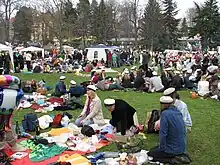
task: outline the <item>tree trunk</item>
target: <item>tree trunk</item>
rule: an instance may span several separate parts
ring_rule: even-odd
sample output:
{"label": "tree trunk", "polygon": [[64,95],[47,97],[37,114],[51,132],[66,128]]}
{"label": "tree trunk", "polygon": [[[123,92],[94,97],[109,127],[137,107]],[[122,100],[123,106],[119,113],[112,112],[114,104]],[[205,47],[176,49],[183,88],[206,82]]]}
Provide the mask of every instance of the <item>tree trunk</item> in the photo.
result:
{"label": "tree trunk", "polygon": [[5,40],[8,41],[9,41],[9,20],[8,11],[8,7],[6,4],[5,9],[5,36],[6,36]]}
{"label": "tree trunk", "polygon": [[151,48],[150,49],[152,53],[154,49],[154,38],[152,36],[151,43]]}

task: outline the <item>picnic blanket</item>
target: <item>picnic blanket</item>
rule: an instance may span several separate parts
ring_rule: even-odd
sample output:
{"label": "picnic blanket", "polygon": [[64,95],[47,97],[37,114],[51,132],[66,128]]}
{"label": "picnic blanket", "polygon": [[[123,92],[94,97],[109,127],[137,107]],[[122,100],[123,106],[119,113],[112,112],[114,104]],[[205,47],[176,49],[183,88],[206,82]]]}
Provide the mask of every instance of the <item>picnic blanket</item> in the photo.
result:
{"label": "picnic blanket", "polygon": [[[59,160],[60,156],[64,156],[68,154],[69,155],[78,154],[83,155],[93,153],[91,152],[87,153],[79,151],[65,151],[61,154],[53,157],[40,162],[32,162],[29,158],[29,156],[27,156],[19,160],[17,160],[10,163],[13,165],[46,165],[50,163],[57,162]],[[100,141],[96,148],[98,149],[96,150],[103,148],[101,147],[107,146],[111,143],[110,142],[103,140],[104,141]],[[12,151],[9,146],[6,146],[4,150],[5,153],[9,156],[13,155],[15,152]],[[29,153],[32,151],[30,150],[25,151],[28,153]]]}

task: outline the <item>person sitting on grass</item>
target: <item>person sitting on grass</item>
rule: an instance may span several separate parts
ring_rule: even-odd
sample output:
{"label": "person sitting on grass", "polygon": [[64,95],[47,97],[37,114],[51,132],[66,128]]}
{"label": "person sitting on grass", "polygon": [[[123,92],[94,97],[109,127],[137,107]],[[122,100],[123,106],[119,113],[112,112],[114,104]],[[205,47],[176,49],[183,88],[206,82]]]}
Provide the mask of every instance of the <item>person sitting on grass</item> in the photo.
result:
{"label": "person sitting on grass", "polygon": [[138,122],[137,118],[136,111],[133,107],[123,100],[117,99],[105,99],[104,102],[105,106],[111,113],[112,119],[111,117],[110,124],[114,127],[115,127],[117,133],[121,133],[121,135],[127,135],[131,134],[130,129],[131,131],[132,126],[138,126]]}
{"label": "person sitting on grass", "polygon": [[151,87],[152,87],[151,92],[155,92],[153,91],[158,92],[162,92],[164,90],[164,86],[163,86],[161,78],[159,77],[157,72],[155,71],[151,74],[153,74],[153,77],[150,78],[152,84]]}
{"label": "person sitting on grass", "polygon": [[82,86],[81,85],[77,85],[75,81],[73,80],[71,80],[70,83],[70,88],[68,92],[70,95],[70,97],[74,97],[73,96],[77,98],[81,97],[82,95],[86,94],[86,88],[85,88]]}
{"label": "person sitting on grass", "polygon": [[99,80],[99,73],[98,72],[94,72],[93,77],[92,75],[91,82],[92,84],[96,84]]}
{"label": "person sitting on grass", "polygon": [[75,122],[75,124],[79,127],[83,127],[81,126],[87,125],[96,124],[100,126],[104,125],[105,123],[102,110],[102,106],[100,98],[97,96],[96,91],[96,87],[93,85],[88,85],[87,88],[87,98],[82,112],[78,117]]}
{"label": "person sitting on grass", "polygon": [[122,78],[122,86],[125,88],[132,88],[133,86],[131,78],[129,74],[129,72],[130,71],[126,70],[125,69],[124,74]]}
{"label": "person sitting on grass", "polygon": [[[174,101],[174,105],[177,109],[178,110],[182,113],[183,119],[186,127],[186,131],[189,132],[191,132],[192,122],[191,115],[189,113],[187,105],[181,100],[180,99],[180,98],[175,89],[176,88],[168,88],[168,89],[164,91],[163,95],[166,96],[170,96]],[[156,130],[160,130],[161,125],[160,120],[155,123],[155,128]]]}
{"label": "person sitting on grass", "polygon": [[114,83],[113,78],[109,78],[108,80],[102,80],[100,81],[96,84],[97,88],[103,91],[108,90],[120,90],[124,89],[120,84],[118,85],[115,81]]}
{"label": "person sitting on grass", "polygon": [[145,88],[145,81],[143,77],[143,75],[141,71],[137,71],[137,75],[135,79],[134,80],[134,88],[138,91],[143,91]]}
{"label": "person sitting on grass", "polygon": [[62,97],[61,96],[66,94],[67,90],[66,92],[66,86],[64,82],[66,78],[65,76],[61,76],[60,79],[60,81],[56,84],[54,96],[58,97]]}
{"label": "person sitting on grass", "polygon": [[173,101],[175,101],[169,96],[162,96],[160,99],[162,113],[161,114],[161,125],[159,133],[159,146],[156,147],[152,149],[148,152],[148,156],[152,157],[154,162],[158,161],[162,163],[170,163],[172,158],[173,158],[178,155],[184,154],[186,150],[186,131],[185,126],[181,112],[177,110],[177,108],[173,105]]}

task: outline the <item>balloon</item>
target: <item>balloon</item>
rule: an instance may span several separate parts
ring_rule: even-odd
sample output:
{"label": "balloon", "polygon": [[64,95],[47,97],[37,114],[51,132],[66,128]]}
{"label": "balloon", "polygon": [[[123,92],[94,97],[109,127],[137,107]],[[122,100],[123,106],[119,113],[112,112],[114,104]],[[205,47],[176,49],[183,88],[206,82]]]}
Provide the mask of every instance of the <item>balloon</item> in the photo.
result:
{"label": "balloon", "polygon": [[20,83],[21,83],[19,78],[15,76],[7,75],[0,75],[0,87],[3,88],[8,88],[19,89]]}

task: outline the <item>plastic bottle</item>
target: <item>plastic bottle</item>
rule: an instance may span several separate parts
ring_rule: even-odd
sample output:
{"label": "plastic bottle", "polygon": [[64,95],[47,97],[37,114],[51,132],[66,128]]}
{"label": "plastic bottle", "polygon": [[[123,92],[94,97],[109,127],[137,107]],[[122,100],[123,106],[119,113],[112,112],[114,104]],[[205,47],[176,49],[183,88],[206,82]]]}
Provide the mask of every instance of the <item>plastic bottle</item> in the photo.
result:
{"label": "plastic bottle", "polygon": [[36,135],[39,136],[40,134],[40,128],[38,124],[35,129],[36,129],[35,132],[36,130]]}
{"label": "plastic bottle", "polygon": [[30,139],[33,139],[35,137],[30,134],[25,132],[22,132],[21,134],[21,138],[22,137]]}

